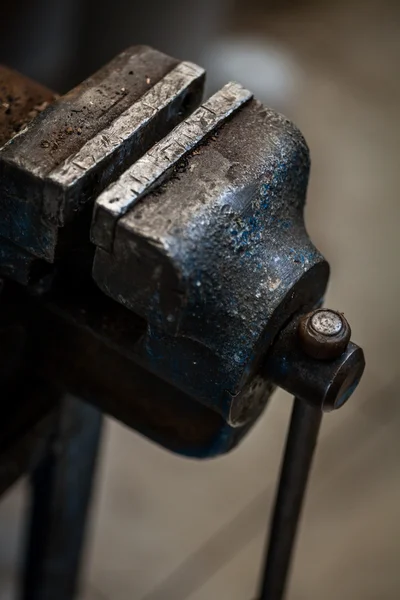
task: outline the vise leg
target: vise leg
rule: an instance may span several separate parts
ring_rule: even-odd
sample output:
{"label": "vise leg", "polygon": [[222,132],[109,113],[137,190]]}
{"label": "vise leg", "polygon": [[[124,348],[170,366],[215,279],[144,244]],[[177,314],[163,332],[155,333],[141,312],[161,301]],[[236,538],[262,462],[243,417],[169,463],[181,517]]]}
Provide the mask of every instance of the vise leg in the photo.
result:
{"label": "vise leg", "polygon": [[28,516],[28,540],[22,580],[21,600],[71,600],[76,594],[88,513],[101,435],[103,419],[102,413],[96,408],[83,402],[76,398],[69,396],[62,400],[56,425],[45,456],[34,471],[31,478],[32,489],[30,510]]}

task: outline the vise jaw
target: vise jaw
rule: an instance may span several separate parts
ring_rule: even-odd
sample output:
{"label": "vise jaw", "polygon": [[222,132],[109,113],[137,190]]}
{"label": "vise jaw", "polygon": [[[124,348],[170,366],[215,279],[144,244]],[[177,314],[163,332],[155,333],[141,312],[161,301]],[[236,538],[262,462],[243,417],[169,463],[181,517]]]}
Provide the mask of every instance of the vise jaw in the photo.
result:
{"label": "vise jaw", "polygon": [[137,46],[124,52],[80,85],[51,104],[0,149],[0,235],[33,256],[51,263],[78,245],[83,238],[87,239],[94,198],[127,167],[194,109],[202,99],[204,71],[195,65],[178,61],[147,47]]}
{"label": "vise jaw", "polygon": [[218,412],[231,427],[243,426],[257,417],[265,405],[274,385],[261,374],[263,361],[278,332],[295,313],[311,309],[322,299],[328,279],[328,264],[310,241],[304,226],[303,214],[309,169],[309,153],[302,135],[286,118],[264,107],[238,84],[228,84],[146,153],[96,200],[92,228],[92,240],[97,246],[93,271],[94,280],[104,292],[146,320],[149,327],[135,349],[140,361],[150,370]]}

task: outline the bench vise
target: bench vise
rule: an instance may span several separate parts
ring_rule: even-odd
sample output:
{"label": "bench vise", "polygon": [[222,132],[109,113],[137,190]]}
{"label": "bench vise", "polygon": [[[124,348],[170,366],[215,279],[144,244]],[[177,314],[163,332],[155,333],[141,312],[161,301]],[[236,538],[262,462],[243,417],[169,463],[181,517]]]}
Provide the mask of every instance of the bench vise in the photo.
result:
{"label": "bench vise", "polygon": [[[213,456],[232,449],[261,415],[276,384],[326,411],[338,407],[355,387],[365,366],[362,350],[348,341],[340,352],[322,360],[303,345],[299,332],[301,319],[321,305],[329,277],[329,265],[310,240],[303,221],[310,161],[308,148],[299,130],[283,116],[265,107],[240,85],[232,82],[201,104],[205,72],[194,64],[177,61],[145,46],[129,49],[65,96],[59,97],[7,69],[2,69],[2,146],[0,150],[0,273],[6,282],[1,304],[26,335],[24,362],[34,376],[76,394],[175,452],[197,457]],[[330,335],[322,339],[321,346],[332,343]]]}
{"label": "bench vise", "polygon": [[308,236],[303,219],[310,162],[305,138],[289,120],[264,106],[238,83],[229,83],[202,104],[205,71],[192,63],[180,62],[150,48],[141,46],[128,49],[72,91],[61,97],[2,66],[0,70],[0,376],[3,416],[0,426],[0,493],[28,469],[33,472],[33,497],[22,596],[23,600],[71,600],[75,597],[78,568],[103,413],[111,415],[169,450],[199,459],[215,456],[233,449],[262,414],[276,385],[296,396],[272,525],[260,600],[282,600],[297,524],[322,414],[344,405],[358,384],[365,366],[363,350],[350,341],[351,329],[342,313],[321,308],[329,276],[329,266]]}

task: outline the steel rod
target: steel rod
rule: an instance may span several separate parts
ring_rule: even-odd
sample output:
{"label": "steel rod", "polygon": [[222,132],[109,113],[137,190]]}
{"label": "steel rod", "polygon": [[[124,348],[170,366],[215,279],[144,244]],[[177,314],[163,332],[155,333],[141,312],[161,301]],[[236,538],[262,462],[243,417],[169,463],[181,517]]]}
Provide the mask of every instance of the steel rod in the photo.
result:
{"label": "steel rod", "polygon": [[302,400],[295,398],[290,425],[287,436],[286,445],[281,471],[278,489],[270,528],[264,572],[259,596],[259,600],[283,600],[295,541],[298,524],[321,422],[323,411],[309,405]]}

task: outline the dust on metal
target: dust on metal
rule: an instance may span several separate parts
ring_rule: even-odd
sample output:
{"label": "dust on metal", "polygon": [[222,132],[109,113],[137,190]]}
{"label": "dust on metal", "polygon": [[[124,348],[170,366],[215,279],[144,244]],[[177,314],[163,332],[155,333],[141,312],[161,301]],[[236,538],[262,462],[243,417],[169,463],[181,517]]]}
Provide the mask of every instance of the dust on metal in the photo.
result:
{"label": "dust on metal", "polygon": [[0,148],[22,130],[37,116],[42,112],[56,99],[56,95],[52,91],[22,75],[12,70],[0,65]]}
{"label": "dust on metal", "polygon": [[[61,228],[66,225],[86,218],[85,213],[98,194],[156,142],[165,135],[201,103],[205,70],[189,63],[180,64],[177,60],[146,47],[134,47],[121,54],[91,77],[47,108],[7,144],[0,149],[0,235],[35,256],[50,262],[76,244],[78,227],[70,234]],[[89,236],[88,226],[83,233],[85,241]]]}

